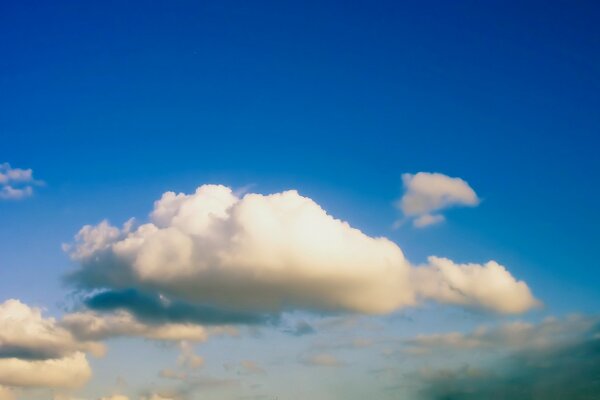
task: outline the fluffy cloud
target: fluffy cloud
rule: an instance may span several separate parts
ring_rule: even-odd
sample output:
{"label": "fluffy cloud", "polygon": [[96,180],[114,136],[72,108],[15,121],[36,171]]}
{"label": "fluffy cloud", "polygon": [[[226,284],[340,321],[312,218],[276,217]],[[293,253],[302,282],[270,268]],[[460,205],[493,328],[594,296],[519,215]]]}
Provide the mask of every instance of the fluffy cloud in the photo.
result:
{"label": "fluffy cloud", "polygon": [[429,264],[425,267],[415,269],[414,279],[420,293],[424,298],[432,299],[445,304],[454,304],[469,307],[486,309],[508,314],[524,312],[541,304],[532,295],[527,285],[522,281],[518,281],[507,271],[505,267],[493,261],[483,264],[457,264],[446,258],[432,257],[428,258]]}
{"label": "fluffy cloud", "polygon": [[89,351],[99,356],[105,351],[101,344],[91,341],[81,341],[77,339],[67,330],[60,326],[54,318],[44,318],[40,309],[30,307],[16,299],[10,299],[0,304],[0,358],[40,359],[59,358],[73,353],[77,351]]}
{"label": "fluffy cloud", "polygon": [[[293,191],[265,195],[249,193],[239,199],[227,186],[203,185],[190,195],[167,192],[155,203],[150,222],[136,227],[130,221],[119,229],[105,221],[96,226],[83,226],[69,252],[79,266],[68,278],[83,290],[107,290],[88,300],[88,307],[105,310],[126,309],[139,317],[151,319],[155,314],[164,322],[183,319],[191,313],[197,322],[227,323],[227,318],[240,324],[260,313],[276,314],[288,310],[345,311],[363,313],[387,313],[425,299],[504,312],[522,312],[536,304],[525,283],[517,281],[502,267],[494,263],[479,266],[474,264],[443,267],[433,258],[433,266],[414,268],[405,258],[401,249],[394,242],[382,237],[372,237],[329,215],[314,201]],[[507,296],[503,305],[500,295]]]}
{"label": "fluffy cloud", "polygon": [[80,386],[86,382],[92,374],[84,352],[88,351],[98,355],[102,354],[104,350],[103,346],[95,342],[78,340],[67,330],[62,327],[52,318],[44,318],[40,309],[30,307],[17,300],[12,299],[0,304],[0,385],[23,387],[35,387],[70,388]]}
{"label": "fluffy cloud", "polygon": [[88,311],[68,314],[63,317],[61,324],[70,331],[78,338],[82,340],[101,340],[113,337],[126,336],[137,336],[149,339],[168,341],[179,341],[183,340],[196,341],[204,341],[207,337],[207,332],[203,327],[192,324],[177,324],[171,323],[155,325],[145,324],[137,320],[134,316],[127,312],[123,311],[119,311],[108,315],[100,314]]}
{"label": "fluffy cloud", "polygon": [[85,354],[81,352],[78,352],[62,358],[41,360],[26,360],[15,358],[6,358],[0,359],[0,383],[7,386],[28,387],[65,388],[74,388],[79,387],[86,383],[91,376],[91,370],[87,361]]}
{"label": "fluffy cloud", "polygon": [[398,208],[402,211],[405,216],[413,219],[413,226],[420,228],[439,223],[445,220],[444,216],[436,213],[453,206],[475,206],[479,204],[479,199],[475,192],[466,181],[459,178],[454,178],[438,173],[432,173],[420,172],[416,174],[403,174],[402,177],[405,190],[404,194],[397,204]]}
{"label": "fluffy cloud", "polygon": [[12,168],[9,163],[2,163],[0,166],[0,199],[16,200],[28,197],[33,194],[33,186],[41,184],[43,182],[34,180],[33,175],[33,171],[29,169]]}
{"label": "fluffy cloud", "polygon": [[182,341],[179,345],[181,353],[178,359],[178,366],[191,369],[196,369],[202,367],[204,364],[204,359],[200,356],[195,353],[193,347],[187,341]]}

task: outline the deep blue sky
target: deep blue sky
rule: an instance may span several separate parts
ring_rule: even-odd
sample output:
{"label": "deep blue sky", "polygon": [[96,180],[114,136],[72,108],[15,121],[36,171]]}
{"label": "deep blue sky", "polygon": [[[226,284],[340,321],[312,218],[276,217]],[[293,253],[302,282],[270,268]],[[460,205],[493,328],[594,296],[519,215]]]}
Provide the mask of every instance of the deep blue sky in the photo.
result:
{"label": "deep blue sky", "polygon": [[[69,262],[59,249],[85,223],[96,223],[106,217],[118,224],[132,215],[143,218],[163,190],[186,190],[210,181],[239,187],[250,184],[260,193],[294,187],[321,203],[329,212],[372,234],[393,237],[417,263],[429,254],[448,255],[461,261],[497,259],[510,266],[516,275],[526,279],[544,301],[561,311],[597,308],[600,277],[597,259],[598,233],[600,90],[600,7],[592,2],[365,2],[122,2],[4,2],[0,9],[0,161],[32,170],[48,184],[27,201],[0,203],[0,288],[10,294],[35,271],[46,279],[37,288],[58,287],[58,278]],[[436,171],[466,179],[484,200],[479,209],[453,211],[447,224],[421,232],[407,227],[393,232],[390,228],[398,213],[391,204],[401,195],[401,172]]]}
{"label": "deep blue sky", "polygon": [[[432,253],[462,262],[497,260],[526,283],[547,308],[534,312],[534,318],[576,312],[597,313],[600,308],[600,267],[598,263],[600,175],[600,3],[591,1],[366,1],[138,1],[64,2],[3,1],[0,5],[0,162],[34,170],[35,177],[47,183],[24,201],[0,201],[0,301],[12,297],[57,311],[69,300],[60,278],[73,265],[61,249],[84,224],[95,224],[105,218],[118,225],[133,216],[144,221],[154,202],[166,190],[190,192],[203,183],[219,183],[264,193],[294,188],[321,204],[328,212],[375,236],[387,236],[399,244],[412,262],[419,263]],[[477,208],[449,210],[445,223],[421,231],[407,225],[392,229],[400,214],[393,204],[402,194],[401,173],[438,172],[467,180],[483,201]],[[422,317],[418,327],[407,327],[394,319],[389,326],[401,332],[461,327],[470,318],[453,311]],[[113,368],[130,364],[122,358],[100,360],[94,389],[114,380]],[[232,345],[255,353],[254,342]],[[210,342],[205,352],[221,354]],[[168,353],[153,349],[158,360]]]}

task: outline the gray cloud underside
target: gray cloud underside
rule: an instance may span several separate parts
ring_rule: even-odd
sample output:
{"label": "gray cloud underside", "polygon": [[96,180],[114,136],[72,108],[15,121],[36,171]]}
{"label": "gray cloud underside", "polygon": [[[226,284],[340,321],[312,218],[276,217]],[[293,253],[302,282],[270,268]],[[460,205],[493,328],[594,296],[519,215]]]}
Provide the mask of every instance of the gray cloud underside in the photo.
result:
{"label": "gray cloud underside", "polygon": [[134,289],[118,291],[107,290],[89,297],[84,300],[85,305],[92,310],[106,312],[121,310],[125,310],[135,315],[139,320],[150,324],[173,323],[194,323],[206,325],[245,324],[249,325],[275,322],[275,317],[252,313],[247,313],[232,311],[206,306],[191,304],[181,301],[166,301],[155,295],[143,293]]}
{"label": "gray cloud underside", "polygon": [[588,400],[600,398],[600,325],[596,324],[593,328],[563,343],[546,346],[520,349],[493,362],[482,365],[475,363],[466,364],[453,369],[441,369],[412,374],[411,379],[420,383],[416,398],[420,400],[432,400],[451,399],[455,400],[496,399],[524,400],[529,399],[557,400],[561,399]]}

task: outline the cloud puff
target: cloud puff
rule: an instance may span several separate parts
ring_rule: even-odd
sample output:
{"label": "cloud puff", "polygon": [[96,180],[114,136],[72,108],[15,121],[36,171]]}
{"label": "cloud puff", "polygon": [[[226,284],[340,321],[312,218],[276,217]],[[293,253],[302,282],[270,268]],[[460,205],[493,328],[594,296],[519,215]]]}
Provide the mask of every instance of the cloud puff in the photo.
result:
{"label": "cloud puff", "polygon": [[447,258],[433,257],[428,257],[428,266],[415,269],[414,278],[420,294],[425,298],[434,300],[446,304],[454,304],[469,307],[486,309],[508,314],[524,312],[541,304],[534,298],[525,282],[516,280],[503,266],[493,261],[482,264],[457,264]]}
{"label": "cloud puff", "polygon": [[[530,299],[530,307],[535,303],[525,283],[516,281],[502,266],[456,266],[450,271],[437,265],[415,269],[405,258],[401,249],[394,242],[382,237],[372,237],[329,215],[314,201],[292,190],[268,195],[249,193],[238,199],[227,186],[203,185],[190,195],[167,192],[155,203],[150,222],[136,227],[130,221],[119,229],[105,221],[96,226],[84,226],[76,237],[76,244],[69,248],[70,255],[80,265],[67,279],[83,290],[106,290],[87,302],[90,307],[103,310],[126,309],[140,318],[184,321],[191,313],[195,322],[246,323],[265,313],[275,314],[290,310],[341,311],[364,313],[386,313],[428,299],[503,312],[520,312],[527,309],[526,294]],[[501,304],[499,293],[506,295],[509,305]],[[512,305],[514,297],[521,298],[517,306]],[[491,298],[481,288],[488,287]],[[496,279],[502,278],[500,291]],[[461,296],[451,290],[462,289]]]}
{"label": "cloud puff", "polygon": [[167,341],[177,341],[186,340],[199,342],[207,339],[207,331],[201,326],[193,324],[182,324],[170,323],[155,325],[145,324],[137,320],[134,316],[127,312],[121,311],[106,315],[87,311],[68,314],[63,317],[61,324],[81,340],[101,340],[114,337],[127,336],[137,336],[149,339]]}
{"label": "cloud puff", "polygon": [[33,193],[33,186],[42,184],[41,181],[34,180],[33,175],[33,171],[29,169],[12,168],[9,163],[2,163],[0,166],[0,199],[13,200],[19,200],[31,196]]}
{"label": "cloud puff", "polygon": [[301,363],[310,366],[335,367],[340,367],[345,366],[343,362],[333,355],[328,353],[315,353],[317,354],[312,354],[301,357]]}
{"label": "cloud puff", "polygon": [[438,173],[420,172],[416,174],[403,174],[402,177],[405,192],[401,199],[396,204],[406,217],[412,218],[414,226],[420,228],[439,223],[445,220],[444,216],[436,213],[445,209],[456,206],[475,206],[479,204],[479,199],[475,192],[466,181],[459,178],[454,178]]}
{"label": "cloud puff", "polygon": [[78,351],[89,351],[100,356],[104,350],[101,344],[91,341],[82,341],[77,339],[67,330],[60,326],[54,318],[44,318],[40,309],[30,307],[16,299],[10,299],[0,304],[0,358],[16,358],[32,360],[39,360],[62,357]]}
{"label": "cloud puff", "polygon": [[590,332],[598,331],[600,327],[600,318],[574,315],[563,319],[547,318],[538,324],[521,321],[512,321],[495,327],[481,326],[472,332],[466,333],[453,332],[449,333],[428,335],[420,335],[405,342],[411,348],[418,348],[422,350],[421,354],[428,354],[438,351],[446,350],[453,351],[461,351],[471,349],[504,350],[541,349],[553,347],[562,342],[568,342],[579,339]]}
{"label": "cloud puff", "polygon": [[200,356],[195,353],[193,348],[188,342],[184,341],[179,344],[180,350],[180,355],[177,361],[179,366],[184,368],[193,369],[201,368],[204,364],[204,359]]}
{"label": "cloud puff", "polygon": [[72,388],[81,386],[90,378],[91,372],[84,351],[89,351],[97,355],[102,354],[104,350],[103,346],[95,342],[78,340],[67,330],[62,327],[52,318],[43,318],[42,314],[40,309],[30,307],[17,300],[12,299],[0,304],[0,385],[22,387]]}
{"label": "cloud puff", "polygon": [[162,395],[156,394],[152,394],[148,396],[143,396],[139,399],[142,400],[176,400],[176,398],[171,396],[168,396],[166,397]]}
{"label": "cloud puff", "polygon": [[87,361],[85,354],[81,352],[77,352],[73,354],[62,358],[41,360],[26,360],[15,358],[6,358],[0,359],[0,384],[8,386],[27,387],[64,388],[76,388],[81,386],[87,382],[91,376],[91,370]]}

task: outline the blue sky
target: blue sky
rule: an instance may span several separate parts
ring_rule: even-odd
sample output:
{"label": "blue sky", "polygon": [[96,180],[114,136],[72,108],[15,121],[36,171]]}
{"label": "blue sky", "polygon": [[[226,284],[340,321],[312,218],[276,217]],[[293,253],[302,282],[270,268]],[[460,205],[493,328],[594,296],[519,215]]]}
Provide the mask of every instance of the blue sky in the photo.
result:
{"label": "blue sky", "polygon": [[[210,399],[259,394],[289,400],[295,397],[277,384],[295,377],[314,381],[307,389],[313,398],[341,398],[337,388],[370,376],[359,365],[380,369],[383,342],[390,338],[475,329],[478,325],[520,320],[537,323],[547,317],[580,313],[592,319],[600,306],[600,274],[596,258],[600,160],[597,156],[600,96],[598,6],[589,1],[572,5],[565,2],[329,2],[106,2],[101,4],[69,2],[16,2],[0,5],[0,163],[9,162],[12,168],[33,169],[33,196],[17,200],[0,200],[0,301],[15,298],[58,319],[78,305],[73,286],[64,282],[65,273],[83,267],[61,249],[86,224],[96,225],[105,219],[119,227],[132,216],[144,224],[156,201],[166,191],[192,193],[202,184],[222,184],[236,191],[267,195],[293,189],[372,238],[384,236],[398,245],[412,265],[426,264],[428,255],[444,256],[458,263],[498,261],[518,280],[523,280],[544,306],[514,317],[439,304],[404,308],[377,316],[362,315],[354,334],[380,344],[346,355],[359,361],[319,372],[307,367],[303,351],[321,340],[339,340],[346,333],[316,328],[315,334],[298,337],[284,333],[283,322],[258,329],[242,326],[239,339],[218,336],[194,347],[207,360],[200,374],[218,379],[259,380],[260,389],[217,388]],[[106,357],[91,360],[93,376],[87,385],[73,393],[76,398],[97,399],[120,390],[133,399],[162,388],[157,372],[177,360],[180,345],[126,338],[108,339]],[[395,204],[406,193],[402,173],[435,172],[464,180],[478,195],[477,207],[447,207],[444,222],[420,229],[407,222],[394,229],[404,213]],[[314,327],[335,316],[298,307],[280,318],[307,321]],[[267,374],[236,373],[222,365],[240,363],[230,352],[261,365]],[[19,399],[48,395],[5,384]],[[153,356],[151,364],[128,356],[130,347]],[[380,387],[364,385],[364,396],[380,392]],[[112,387],[118,377],[128,382],[125,389]]]}

